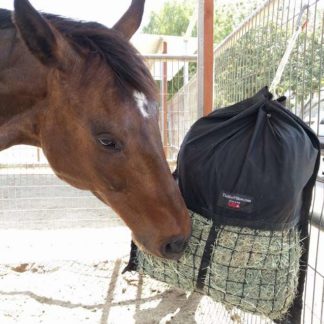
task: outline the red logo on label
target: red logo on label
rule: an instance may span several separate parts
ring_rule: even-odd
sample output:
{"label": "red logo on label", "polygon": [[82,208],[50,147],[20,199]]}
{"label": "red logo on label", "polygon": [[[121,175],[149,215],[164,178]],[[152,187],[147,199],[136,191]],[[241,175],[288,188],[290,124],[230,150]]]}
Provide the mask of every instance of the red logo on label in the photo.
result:
{"label": "red logo on label", "polygon": [[231,208],[240,209],[241,205],[240,207],[240,202],[233,201],[229,201],[227,205],[227,206]]}

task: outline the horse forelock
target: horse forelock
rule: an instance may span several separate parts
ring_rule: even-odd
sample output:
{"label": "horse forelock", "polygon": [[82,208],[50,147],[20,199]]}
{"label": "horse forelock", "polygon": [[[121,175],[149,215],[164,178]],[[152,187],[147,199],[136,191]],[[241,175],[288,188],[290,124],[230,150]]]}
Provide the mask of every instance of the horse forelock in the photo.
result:
{"label": "horse forelock", "polygon": [[[88,54],[85,59],[87,65],[90,66],[92,61],[97,62],[99,57],[102,63],[107,66],[113,72],[116,86],[120,89],[123,94],[127,95],[132,98],[134,92],[143,93],[148,100],[155,101],[157,93],[155,83],[143,59],[136,49],[116,31],[98,23],[79,21],[61,17],[56,15],[43,13],[42,15],[61,33],[63,34],[70,44],[78,50],[82,47]],[[0,29],[9,28],[14,26],[11,18],[11,12],[0,8]]]}
{"label": "horse forelock", "polygon": [[149,71],[142,58],[135,48],[127,41],[121,38],[120,34],[105,27],[102,29],[93,28],[87,29],[77,29],[68,37],[73,45],[83,48],[87,51],[85,62],[91,69],[92,63],[100,70],[100,63],[98,66],[98,59],[112,71],[114,75],[115,83],[121,92],[131,98],[134,92],[143,93],[148,100],[152,101],[156,100],[156,85]]}

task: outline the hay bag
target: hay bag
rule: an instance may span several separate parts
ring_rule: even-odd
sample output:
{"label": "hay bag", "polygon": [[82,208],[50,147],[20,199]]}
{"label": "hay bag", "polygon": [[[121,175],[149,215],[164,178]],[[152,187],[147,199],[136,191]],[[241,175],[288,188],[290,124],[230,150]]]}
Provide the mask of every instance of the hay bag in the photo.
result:
{"label": "hay bag", "polygon": [[[154,278],[187,291],[197,291],[210,296],[216,301],[222,303],[230,308],[237,307],[244,311],[264,315],[272,319],[278,319],[288,310],[294,298],[298,280],[299,260],[301,253],[300,236],[298,231],[294,229],[282,231],[268,231],[256,230],[245,227],[225,226],[213,227],[212,222],[196,213],[190,212],[192,218],[193,228],[192,236],[184,255],[179,261],[173,261],[151,256],[139,250],[137,252],[137,270]],[[204,281],[200,288],[196,290],[200,268],[210,231],[216,232],[216,239],[212,246],[211,258],[204,277]]]}
{"label": "hay bag", "polygon": [[266,86],[254,96],[229,107],[216,110],[196,122],[187,133],[179,151],[176,174],[180,190],[192,217],[193,229],[192,237],[183,257],[177,262],[164,260],[139,252],[133,247],[131,257],[138,271],[148,274],[152,277],[187,290],[197,290],[230,307],[236,307],[244,311],[260,315],[264,315],[272,319],[279,319],[291,311],[290,306],[299,312],[305,273],[299,270],[299,265],[307,262],[307,254],[302,252],[302,245],[307,241],[309,210],[312,198],[312,190],[316,180],[320,157],[319,142],[313,131],[301,120],[283,107],[284,97],[274,101]]}

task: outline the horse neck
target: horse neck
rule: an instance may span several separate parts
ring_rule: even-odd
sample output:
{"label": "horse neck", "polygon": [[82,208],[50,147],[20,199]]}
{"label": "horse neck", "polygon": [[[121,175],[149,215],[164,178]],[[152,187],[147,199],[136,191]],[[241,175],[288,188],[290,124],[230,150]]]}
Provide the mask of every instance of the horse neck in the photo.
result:
{"label": "horse neck", "polygon": [[31,54],[19,38],[17,37],[15,28],[7,28],[5,29],[0,29],[0,125],[6,122],[14,116],[21,114],[33,108],[39,101],[43,99],[46,94],[46,78],[47,72],[46,68],[39,63]]}

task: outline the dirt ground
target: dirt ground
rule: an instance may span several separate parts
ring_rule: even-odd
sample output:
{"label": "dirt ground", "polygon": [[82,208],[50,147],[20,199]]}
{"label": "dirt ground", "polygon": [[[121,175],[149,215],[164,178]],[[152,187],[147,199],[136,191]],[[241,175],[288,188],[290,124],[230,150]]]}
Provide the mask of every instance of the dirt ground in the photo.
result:
{"label": "dirt ground", "polygon": [[229,313],[220,305],[213,302],[208,298],[195,293],[191,294],[168,286],[147,277],[142,277],[136,273],[120,274],[126,264],[129,245],[129,231],[124,227],[115,227],[102,229],[38,230],[0,230],[0,324],[7,324],[55,324],[59,323],[68,324],[133,324],[177,323],[182,324],[203,323],[214,324],[247,323],[245,317],[235,312]]}
{"label": "dirt ground", "polygon": [[189,324],[194,323],[244,323],[239,314],[228,313],[219,305],[212,303],[209,299],[198,294],[187,294],[181,290],[173,289],[163,284],[148,278],[144,278],[135,273],[121,274],[121,270],[126,263],[120,259],[108,262],[86,263],[74,261],[70,261],[50,263],[29,263],[0,266],[0,323],[4,324],[19,323],[23,324],[54,323],[65,323],[69,324],[80,323],[107,324],[136,323],[140,324],[167,323]]}
{"label": "dirt ground", "polygon": [[118,260],[107,262],[85,263],[74,261],[70,261],[50,263],[28,263],[12,265],[1,265],[0,270],[0,323],[89,323],[169,323],[176,312],[178,316],[178,323],[194,323],[194,311],[178,312],[187,302],[186,294],[180,291],[169,289],[164,285],[156,282],[150,283],[148,279],[144,280],[136,274],[121,275],[121,269],[125,264],[123,260]]}
{"label": "dirt ground", "polygon": [[130,232],[117,217],[114,213],[92,196],[85,192],[78,191],[61,182],[46,170],[40,170],[38,174],[28,174],[28,169],[22,169],[20,174],[17,170],[4,170],[0,177],[0,324],[83,324],[138,324],[173,323],[186,324],[199,323],[204,324],[263,323],[259,319],[236,311],[228,312],[219,304],[215,303],[207,297],[178,290],[146,277],[141,277],[136,273],[121,274],[128,257],[131,237]]}

